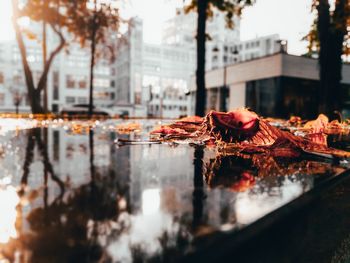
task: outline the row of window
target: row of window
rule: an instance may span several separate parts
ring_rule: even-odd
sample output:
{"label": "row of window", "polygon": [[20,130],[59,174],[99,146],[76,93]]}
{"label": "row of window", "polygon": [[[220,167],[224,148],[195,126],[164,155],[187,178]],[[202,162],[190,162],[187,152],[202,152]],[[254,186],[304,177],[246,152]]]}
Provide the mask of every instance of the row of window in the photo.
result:
{"label": "row of window", "polygon": [[[173,99],[182,100],[186,100],[186,97],[184,96],[178,96],[170,94],[164,94],[163,100],[164,99]],[[158,93],[157,93],[153,95],[155,99],[159,99],[159,97],[160,97]]]}
{"label": "row of window", "polygon": [[87,88],[87,77],[85,76],[71,75],[67,75],[66,78],[66,87],[71,89],[76,88],[84,89]]}
{"label": "row of window", "polygon": [[[241,44],[232,46],[224,46],[224,52],[226,53],[231,52],[233,54],[237,52],[242,51],[243,48],[248,49],[256,48],[260,46],[260,41],[258,40],[253,42],[248,42],[244,44],[246,45]],[[214,47],[213,50],[218,50],[218,48],[216,47]]]}
{"label": "row of window", "polygon": [[[80,97],[68,96],[65,98],[65,102],[68,104],[84,104],[88,103],[88,98],[86,97]],[[97,99],[112,99],[112,101],[115,97],[115,93],[110,93],[104,92],[106,93],[94,93],[94,98]]]}
{"label": "row of window", "polygon": [[87,97],[79,97],[67,96],[65,99],[66,103],[69,104],[86,104],[88,101]]}
{"label": "row of window", "polygon": [[[88,84],[88,80],[87,76],[77,75],[67,75],[66,78],[66,87],[70,89],[79,88],[79,89],[83,89],[87,88]],[[94,85],[95,87],[104,88],[114,87],[115,86],[115,82],[108,79],[95,78],[94,81]]]}
{"label": "row of window", "polygon": [[[179,109],[181,111],[187,111],[187,106],[170,105],[162,105],[162,109],[165,110],[174,110]],[[160,106],[158,105],[150,105],[149,107],[151,112],[155,111],[159,111]]]}

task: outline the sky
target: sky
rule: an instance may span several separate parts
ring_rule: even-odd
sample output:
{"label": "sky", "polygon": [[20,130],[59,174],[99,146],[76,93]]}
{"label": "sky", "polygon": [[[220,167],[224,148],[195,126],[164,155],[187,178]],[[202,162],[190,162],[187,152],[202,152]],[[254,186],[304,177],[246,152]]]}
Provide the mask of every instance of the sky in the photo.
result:
{"label": "sky", "polygon": [[[305,51],[306,43],[302,43],[300,40],[308,31],[312,22],[313,18],[310,12],[311,0],[257,0],[255,5],[247,8],[243,11],[241,23],[241,39],[245,40],[260,36],[278,33],[282,39],[288,40],[288,52],[292,54],[301,54]],[[126,17],[134,16],[136,15],[142,18],[144,22],[144,40],[149,43],[159,43],[161,39],[161,28],[164,21],[172,17],[175,13],[175,8],[181,6],[182,0],[129,0],[128,9],[129,11],[125,13]],[[11,22],[11,0],[0,0],[0,41],[8,40],[14,37]]]}

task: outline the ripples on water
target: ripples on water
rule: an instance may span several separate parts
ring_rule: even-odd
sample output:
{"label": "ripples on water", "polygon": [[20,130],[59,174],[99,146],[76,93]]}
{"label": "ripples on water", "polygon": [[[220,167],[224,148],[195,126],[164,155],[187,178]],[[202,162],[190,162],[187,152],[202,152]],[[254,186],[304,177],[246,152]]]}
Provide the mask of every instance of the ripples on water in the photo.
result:
{"label": "ripples on water", "polygon": [[119,146],[113,142],[118,138],[133,139],[139,136],[147,136],[147,129],[156,125],[151,121],[143,121],[143,134],[119,134],[116,130],[114,121],[95,123],[92,131],[81,123],[67,125],[58,121],[43,124],[48,128],[36,128],[39,123],[27,122],[21,126],[12,121],[8,129],[2,128],[0,138],[0,162],[1,166],[0,185],[0,262],[130,262],[140,260],[175,261],[185,254],[201,249],[195,239],[206,237],[210,239],[214,232],[235,231],[247,226],[263,216],[303,194],[325,179],[346,170],[343,165],[307,160],[278,160],[270,158],[239,156],[224,157],[216,155],[215,150],[174,144],[131,145]]}

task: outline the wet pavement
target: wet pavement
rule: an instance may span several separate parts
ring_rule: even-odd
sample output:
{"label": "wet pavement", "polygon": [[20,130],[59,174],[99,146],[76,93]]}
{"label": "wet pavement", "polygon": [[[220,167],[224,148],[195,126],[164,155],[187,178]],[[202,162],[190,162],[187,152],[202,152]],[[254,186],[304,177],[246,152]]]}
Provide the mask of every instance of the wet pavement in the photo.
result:
{"label": "wet pavement", "polygon": [[[138,262],[181,261],[185,257],[200,253],[215,243],[220,246],[220,235],[239,234],[265,216],[336,177],[348,168],[348,162],[329,161],[312,159],[277,159],[258,156],[218,156],[215,149],[176,143],[128,145],[118,143],[118,139],[131,140],[147,138],[149,130],[159,123],[151,120],[139,122],[141,132],[128,133],[117,128],[121,121],[110,120],[94,123],[92,130],[83,122],[50,122],[39,125],[29,122],[8,130],[0,129],[0,163],[1,167],[0,182],[0,262]],[[345,149],[349,146],[349,137],[333,137],[328,139],[332,145]]]}

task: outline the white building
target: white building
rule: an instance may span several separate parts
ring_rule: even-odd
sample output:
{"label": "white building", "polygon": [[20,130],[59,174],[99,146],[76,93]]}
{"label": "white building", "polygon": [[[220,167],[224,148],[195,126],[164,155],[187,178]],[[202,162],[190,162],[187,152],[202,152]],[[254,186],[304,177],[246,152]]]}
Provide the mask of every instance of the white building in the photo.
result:
{"label": "white building", "polygon": [[[196,66],[196,45],[194,36],[196,28],[196,13],[184,14],[180,8],[177,15],[165,23],[161,45],[148,44],[143,42],[143,27],[142,20],[135,18],[130,20],[129,29],[122,39],[118,40],[116,62],[111,64],[107,61],[100,61],[95,67],[94,92],[94,101],[96,106],[113,108],[117,112],[134,116],[177,117],[191,113],[190,108],[194,102],[187,96],[190,79],[195,72]],[[48,109],[54,112],[59,112],[64,106],[76,104],[87,104],[89,91],[89,68],[90,56],[89,49],[82,48],[77,44],[70,44],[68,53],[63,49],[55,59],[48,76],[47,84],[48,90]],[[281,49],[277,41],[279,35],[274,35],[243,42],[239,40],[240,33],[238,17],[233,19],[235,26],[234,30],[226,28],[224,13],[214,12],[214,16],[207,22],[207,31],[212,40],[207,42],[206,49],[206,68],[210,70],[274,53]],[[16,40],[0,44],[0,111],[15,111],[14,99],[20,92],[23,96],[20,107],[20,111],[31,111],[26,96],[26,88],[20,53]],[[43,66],[40,39],[26,39],[27,57],[32,69],[35,82],[37,83],[41,74]],[[52,50],[57,44],[57,38],[54,33],[48,31],[48,50]],[[29,27],[34,30],[40,30],[38,24],[32,23]]]}
{"label": "white building", "polygon": [[[240,41],[240,18],[236,17],[233,18],[233,29],[227,27],[224,13],[218,11],[214,11],[213,17],[209,18],[207,22],[207,28],[206,30],[211,39],[206,41],[206,70],[210,70],[239,62],[261,57],[279,52],[281,48],[279,35],[275,34],[244,41]],[[197,14],[193,12],[186,14],[182,9],[178,9],[175,17],[166,21],[163,30],[162,41],[163,45],[168,45],[181,47],[196,50],[196,43],[195,39],[197,20]]]}
{"label": "white building", "polygon": [[167,117],[174,118],[183,115],[187,115],[188,101],[185,94],[188,90],[188,85],[191,75],[195,70],[195,53],[193,49],[185,49],[182,47],[173,46],[148,44],[142,42],[142,20],[135,18],[130,21],[129,31],[125,35],[126,39],[120,44],[118,56],[116,62],[116,97],[115,106],[126,111],[131,115],[142,116],[146,115],[158,117]]}
{"label": "white building", "polygon": [[[69,49],[69,53],[63,49],[55,58],[49,72],[47,81],[48,109],[56,113],[64,106],[76,104],[87,104],[89,92],[89,73],[90,54],[89,49],[82,48],[77,44],[70,44]],[[27,91],[20,53],[16,40],[0,43],[0,111],[14,111],[14,95],[20,93],[23,97],[19,106],[20,111],[29,112],[30,108],[27,98]],[[115,98],[115,83],[112,78],[113,76],[113,67],[106,61],[100,60],[95,67],[94,92],[95,105],[106,107],[112,105]],[[29,39],[24,37],[27,54],[27,59],[30,65],[33,75],[35,84],[37,84],[43,70],[42,55],[42,48],[40,43],[40,39]],[[48,54],[57,46],[57,36],[48,29]],[[29,26],[31,30],[35,32],[38,28],[38,24],[32,23]]]}

